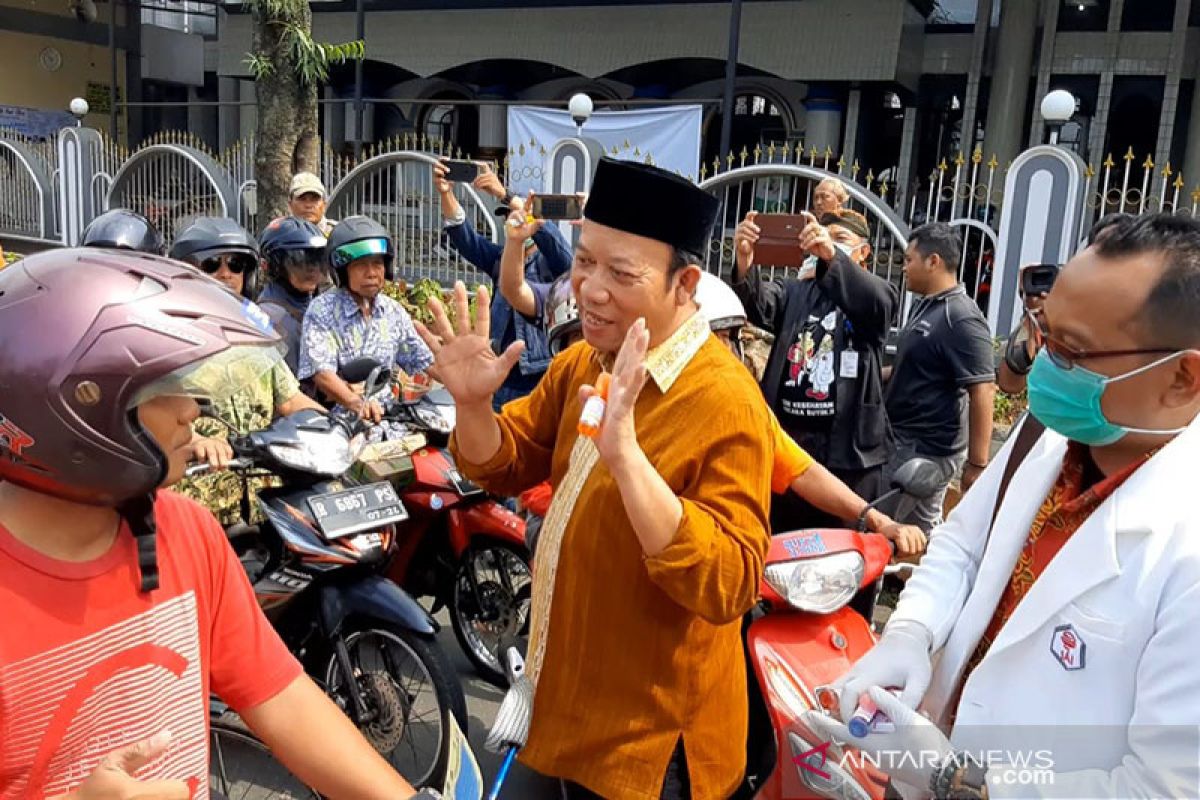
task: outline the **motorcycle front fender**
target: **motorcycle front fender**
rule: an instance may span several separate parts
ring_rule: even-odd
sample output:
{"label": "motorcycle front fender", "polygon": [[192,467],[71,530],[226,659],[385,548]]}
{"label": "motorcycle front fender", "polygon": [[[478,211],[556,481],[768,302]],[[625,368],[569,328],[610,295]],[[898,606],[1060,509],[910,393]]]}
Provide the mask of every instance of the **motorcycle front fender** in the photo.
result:
{"label": "motorcycle front fender", "polygon": [[362,616],[398,626],[422,635],[433,636],[439,629],[439,624],[411,596],[393,582],[380,576],[368,576],[351,583],[325,585],[320,588],[320,621],[326,635],[336,634],[347,617]]}
{"label": "motorcycle front fender", "polygon": [[493,499],[488,498],[480,501],[451,509],[449,516],[449,539],[455,558],[459,558],[476,537],[491,539],[507,544],[518,551],[527,549],[525,520]]}

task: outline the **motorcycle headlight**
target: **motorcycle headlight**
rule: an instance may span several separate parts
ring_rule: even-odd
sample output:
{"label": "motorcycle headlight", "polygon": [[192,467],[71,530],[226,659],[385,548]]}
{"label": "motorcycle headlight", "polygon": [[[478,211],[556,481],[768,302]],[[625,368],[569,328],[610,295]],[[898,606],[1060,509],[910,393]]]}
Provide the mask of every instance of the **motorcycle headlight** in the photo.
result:
{"label": "motorcycle headlight", "polygon": [[331,477],[340,476],[349,469],[365,446],[365,437],[361,433],[350,440],[335,431],[323,432],[302,430],[298,432],[296,443],[274,444],[269,449],[272,456],[282,463],[294,469]]}
{"label": "motorcycle headlight", "polygon": [[842,800],[870,800],[871,796],[859,783],[853,775],[843,768],[836,757],[818,747],[814,747],[793,732],[788,732],[788,738],[795,765],[804,784],[820,796]]}
{"label": "motorcycle headlight", "polygon": [[419,420],[431,430],[439,433],[448,434],[452,431],[452,424],[440,412],[425,408],[415,408],[415,413]]}
{"label": "motorcycle headlight", "polygon": [[766,567],[764,576],[769,585],[792,606],[800,610],[817,613],[829,613],[844,606],[858,590],[864,574],[865,564],[862,555],[857,552],[849,551],[821,557],[771,564]]}

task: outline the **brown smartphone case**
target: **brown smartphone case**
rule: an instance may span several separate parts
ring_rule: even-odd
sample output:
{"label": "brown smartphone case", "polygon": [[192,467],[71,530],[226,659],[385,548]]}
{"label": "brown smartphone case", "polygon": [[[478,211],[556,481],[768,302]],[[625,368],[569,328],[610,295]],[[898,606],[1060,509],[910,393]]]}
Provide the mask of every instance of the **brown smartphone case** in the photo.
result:
{"label": "brown smartphone case", "polygon": [[805,259],[807,254],[800,248],[799,235],[805,226],[805,217],[798,214],[758,214],[753,221],[760,229],[760,237],[755,247],[754,264],[770,267],[800,267]]}

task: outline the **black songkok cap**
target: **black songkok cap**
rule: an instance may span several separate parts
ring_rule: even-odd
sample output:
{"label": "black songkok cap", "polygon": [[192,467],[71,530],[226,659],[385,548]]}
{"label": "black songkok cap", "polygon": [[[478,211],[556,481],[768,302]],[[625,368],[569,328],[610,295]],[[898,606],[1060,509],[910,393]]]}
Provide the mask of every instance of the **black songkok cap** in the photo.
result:
{"label": "black songkok cap", "polygon": [[711,233],[719,211],[720,201],[688,180],[660,168],[635,162],[603,158],[598,165],[584,211],[585,218],[602,225],[665,243],[703,260]]}

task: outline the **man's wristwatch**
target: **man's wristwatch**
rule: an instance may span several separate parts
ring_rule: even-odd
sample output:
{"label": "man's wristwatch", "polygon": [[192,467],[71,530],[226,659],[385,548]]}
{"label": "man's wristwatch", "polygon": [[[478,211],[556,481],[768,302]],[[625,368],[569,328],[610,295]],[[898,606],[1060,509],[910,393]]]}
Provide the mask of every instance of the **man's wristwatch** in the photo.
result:
{"label": "man's wristwatch", "polygon": [[932,774],[930,780],[930,790],[935,800],[987,800],[986,768],[964,751],[949,756]]}
{"label": "man's wristwatch", "polygon": [[425,789],[412,796],[411,800],[442,800],[442,795],[434,789]]}

